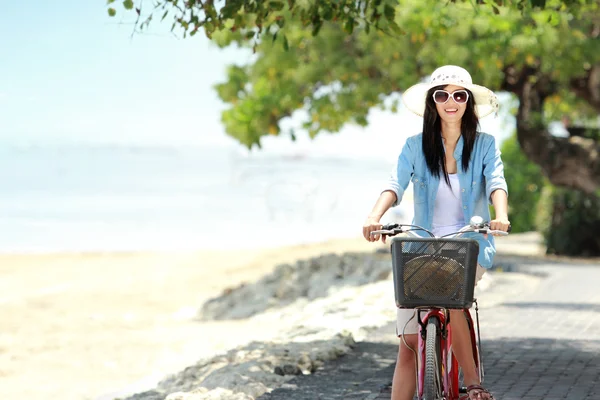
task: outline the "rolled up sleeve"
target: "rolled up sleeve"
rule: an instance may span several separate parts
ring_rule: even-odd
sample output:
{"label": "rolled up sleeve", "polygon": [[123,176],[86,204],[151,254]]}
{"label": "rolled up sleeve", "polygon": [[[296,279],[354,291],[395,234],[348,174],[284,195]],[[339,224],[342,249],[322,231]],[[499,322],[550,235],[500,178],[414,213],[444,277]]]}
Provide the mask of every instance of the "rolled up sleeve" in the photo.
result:
{"label": "rolled up sleeve", "polygon": [[406,142],[399,156],[396,164],[393,168],[389,178],[383,188],[382,193],[385,191],[393,191],[396,195],[396,201],[393,206],[399,205],[401,201],[405,191],[407,188],[414,171],[414,162],[415,154],[413,150],[414,145],[409,138]]}
{"label": "rolled up sleeve", "polygon": [[508,194],[508,190],[504,175],[504,167],[501,158],[501,153],[494,137],[490,135],[490,140],[486,147],[484,158],[483,172],[484,174],[486,186],[486,194],[489,204],[492,204],[491,200],[491,196],[494,191],[498,189],[502,189]]}

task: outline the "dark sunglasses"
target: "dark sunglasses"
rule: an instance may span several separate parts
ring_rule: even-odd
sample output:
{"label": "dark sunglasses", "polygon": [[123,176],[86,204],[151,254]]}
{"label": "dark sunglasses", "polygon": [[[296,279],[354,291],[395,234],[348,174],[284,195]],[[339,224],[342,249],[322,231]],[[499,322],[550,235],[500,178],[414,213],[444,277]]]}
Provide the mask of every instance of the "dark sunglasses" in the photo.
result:
{"label": "dark sunglasses", "polygon": [[458,90],[452,93],[450,93],[444,90],[436,90],[433,94],[433,99],[435,103],[439,104],[443,104],[447,102],[451,98],[458,104],[463,104],[467,102],[469,96],[467,90]]}

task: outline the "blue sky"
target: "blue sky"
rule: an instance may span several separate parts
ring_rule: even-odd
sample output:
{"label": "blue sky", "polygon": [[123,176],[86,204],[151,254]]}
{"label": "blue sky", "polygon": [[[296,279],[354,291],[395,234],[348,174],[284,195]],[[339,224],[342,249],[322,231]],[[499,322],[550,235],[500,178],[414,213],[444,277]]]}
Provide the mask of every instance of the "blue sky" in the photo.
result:
{"label": "blue sky", "polygon": [[[83,141],[101,141],[136,140],[161,141],[168,135],[172,140],[212,142],[225,141],[219,122],[219,112],[223,107],[212,88],[214,83],[224,80],[226,65],[233,62],[247,62],[248,53],[237,49],[221,50],[199,35],[182,41],[169,33],[169,26],[156,24],[151,28],[152,34],[141,34],[131,37],[131,24],[119,24],[123,18],[108,18],[104,1],[61,0],[50,2],[5,2],[0,17],[0,140],[43,141],[61,139]],[[132,14],[123,22],[132,22]]]}
{"label": "blue sky", "polygon": [[[233,49],[222,50],[213,45],[202,35],[182,40],[170,34],[168,25],[153,24],[150,33],[131,36],[133,15],[108,18],[105,1],[60,0],[49,2],[5,2],[0,13],[0,142],[41,143],[61,141],[122,143],[229,144],[234,142],[225,135],[220,122],[220,112],[224,107],[211,86],[224,80],[226,65],[233,63],[246,63],[251,55],[246,50]],[[355,140],[357,147],[377,136],[395,135],[400,119],[404,120],[401,126],[411,126],[407,133],[417,134],[421,121],[403,112],[393,115],[374,111],[370,118],[371,124],[366,130],[349,126],[337,139]],[[266,145],[298,148],[330,143],[334,138],[321,136],[316,145],[301,137],[300,143],[291,145],[288,138],[268,139]],[[500,129],[500,120],[482,121],[485,130],[494,132]]]}

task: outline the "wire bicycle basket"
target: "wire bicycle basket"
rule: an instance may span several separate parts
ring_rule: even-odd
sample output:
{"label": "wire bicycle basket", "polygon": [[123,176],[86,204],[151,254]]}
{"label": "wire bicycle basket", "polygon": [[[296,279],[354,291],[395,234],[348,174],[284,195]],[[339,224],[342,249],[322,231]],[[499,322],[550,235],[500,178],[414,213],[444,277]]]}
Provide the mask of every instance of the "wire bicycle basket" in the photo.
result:
{"label": "wire bicycle basket", "polygon": [[474,289],[479,248],[478,242],[472,239],[458,238],[417,238],[397,237],[392,239],[391,248],[395,297],[397,308],[412,308],[424,306],[446,308],[470,308],[474,300]]}

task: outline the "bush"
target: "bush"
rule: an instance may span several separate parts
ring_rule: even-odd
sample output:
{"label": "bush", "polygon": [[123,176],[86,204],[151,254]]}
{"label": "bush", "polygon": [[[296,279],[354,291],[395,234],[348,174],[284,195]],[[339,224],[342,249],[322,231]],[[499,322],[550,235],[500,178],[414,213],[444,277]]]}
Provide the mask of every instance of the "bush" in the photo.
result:
{"label": "bush", "polygon": [[539,211],[537,221],[537,227],[544,235],[548,254],[588,257],[600,256],[600,197],[593,194],[587,194],[577,191],[554,187],[544,188],[542,198],[539,204]]}
{"label": "bush", "polygon": [[505,169],[505,178],[507,182],[509,194],[508,202],[509,206],[508,212],[512,227],[512,231],[516,233],[536,230],[536,214],[534,211],[540,198],[542,189],[546,182],[539,167],[527,159],[527,158],[521,150],[515,134],[508,139],[504,141],[501,147],[502,157]]}

